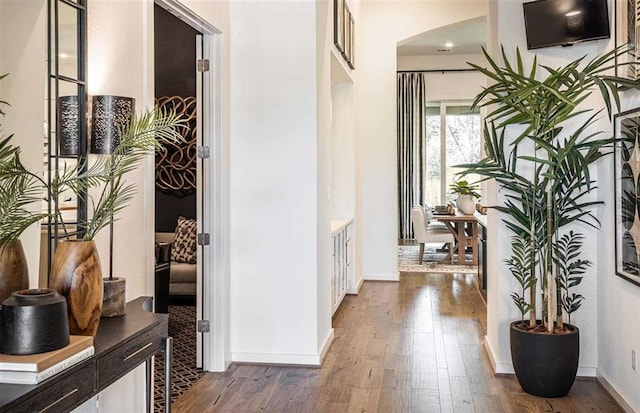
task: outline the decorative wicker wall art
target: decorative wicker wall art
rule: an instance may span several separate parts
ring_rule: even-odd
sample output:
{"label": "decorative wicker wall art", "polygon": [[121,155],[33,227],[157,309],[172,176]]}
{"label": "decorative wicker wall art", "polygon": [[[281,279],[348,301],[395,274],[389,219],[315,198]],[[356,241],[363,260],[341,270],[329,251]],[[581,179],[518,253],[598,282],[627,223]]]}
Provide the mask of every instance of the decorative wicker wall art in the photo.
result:
{"label": "decorative wicker wall art", "polygon": [[165,109],[174,109],[178,114],[182,114],[188,128],[181,128],[180,132],[185,142],[165,143],[163,149],[156,151],[155,181],[157,189],[167,192],[178,193],[185,195],[193,192],[196,188],[196,171],[197,149],[196,122],[196,97],[189,97],[171,96],[156,99],[156,104]]}

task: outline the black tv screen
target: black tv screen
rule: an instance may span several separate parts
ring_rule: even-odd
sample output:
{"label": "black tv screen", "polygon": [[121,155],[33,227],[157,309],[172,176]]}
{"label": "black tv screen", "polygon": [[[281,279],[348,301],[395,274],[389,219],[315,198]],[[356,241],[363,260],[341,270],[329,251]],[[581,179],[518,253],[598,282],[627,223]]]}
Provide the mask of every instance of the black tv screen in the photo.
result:
{"label": "black tv screen", "polygon": [[523,4],[525,25],[528,49],[534,49],[558,45],[569,46],[579,42],[601,39],[610,37],[610,33],[607,0],[539,0]]}

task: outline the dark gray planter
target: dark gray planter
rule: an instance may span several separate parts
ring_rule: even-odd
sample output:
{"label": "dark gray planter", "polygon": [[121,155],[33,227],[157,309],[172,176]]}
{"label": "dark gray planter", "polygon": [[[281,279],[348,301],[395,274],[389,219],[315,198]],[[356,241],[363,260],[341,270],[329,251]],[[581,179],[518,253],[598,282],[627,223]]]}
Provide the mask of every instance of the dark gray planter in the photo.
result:
{"label": "dark gray planter", "polygon": [[521,321],[517,321],[510,324],[510,336],[512,361],[517,378],[524,391],[535,396],[552,398],[565,396],[572,387],[577,373],[579,357],[579,329],[572,325],[564,324],[571,330],[564,334],[548,334],[524,331],[516,327]]}

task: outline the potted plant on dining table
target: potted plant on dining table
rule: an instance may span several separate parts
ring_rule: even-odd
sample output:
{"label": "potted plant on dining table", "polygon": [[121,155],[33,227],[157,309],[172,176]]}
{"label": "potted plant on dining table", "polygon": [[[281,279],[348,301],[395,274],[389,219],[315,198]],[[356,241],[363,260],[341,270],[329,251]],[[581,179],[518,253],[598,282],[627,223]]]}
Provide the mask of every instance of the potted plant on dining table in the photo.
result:
{"label": "potted plant on dining table", "polygon": [[470,215],[474,214],[476,207],[475,199],[479,199],[481,195],[479,193],[479,186],[476,184],[470,184],[467,180],[459,179],[451,184],[450,187],[451,193],[457,195],[455,200],[457,209],[466,215]]}

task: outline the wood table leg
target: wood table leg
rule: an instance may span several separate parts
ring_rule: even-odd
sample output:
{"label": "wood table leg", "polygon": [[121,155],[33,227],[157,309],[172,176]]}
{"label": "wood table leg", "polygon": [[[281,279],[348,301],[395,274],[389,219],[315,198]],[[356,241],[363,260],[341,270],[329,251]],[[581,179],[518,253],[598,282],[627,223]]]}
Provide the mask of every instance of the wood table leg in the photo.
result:
{"label": "wood table leg", "polygon": [[463,222],[456,223],[458,235],[457,240],[458,238],[458,265],[466,265],[466,248],[468,245],[468,238],[465,231],[465,223]]}

